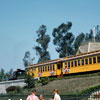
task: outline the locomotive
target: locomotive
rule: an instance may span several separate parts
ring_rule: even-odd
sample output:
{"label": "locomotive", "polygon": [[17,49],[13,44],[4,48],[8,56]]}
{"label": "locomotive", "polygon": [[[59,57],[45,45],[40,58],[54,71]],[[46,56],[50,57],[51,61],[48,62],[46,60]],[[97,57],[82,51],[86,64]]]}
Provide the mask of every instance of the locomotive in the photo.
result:
{"label": "locomotive", "polygon": [[11,72],[9,76],[9,80],[10,80],[23,79],[25,74],[25,70],[20,69],[16,69],[18,70]]}

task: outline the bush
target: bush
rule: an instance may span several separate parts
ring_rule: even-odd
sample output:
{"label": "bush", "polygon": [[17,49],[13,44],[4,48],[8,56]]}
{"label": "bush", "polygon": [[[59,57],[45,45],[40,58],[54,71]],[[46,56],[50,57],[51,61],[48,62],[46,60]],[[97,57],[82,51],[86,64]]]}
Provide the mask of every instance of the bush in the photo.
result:
{"label": "bush", "polygon": [[26,74],[25,79],[25,83],[28,85],[25,87],[30,88],[34,88],[35,87],[35,83],[34,74],[32,74],[32,77],[30,74]]}
{"label": "bush", "polygon": [[100,76],[100,72],[97,72],[97,75]]}
{"label": "bush", "polygon": [[79,93],[81,94],[90,94],[95,91],[99,89],[100,89],[100,85],[96,86],[95,86],[84,90]]}
{"label": "bush", "polygon": [[49,78],[47,77],[45,78],[41,78],[41,84],[44,85],[48,84],[49,80]]}
{"label": "bush", "polygon": [[6,91],[8,93],[16,94],[17,93],[21,93],[23,89],[19,86],[11,86],[7,88]]}

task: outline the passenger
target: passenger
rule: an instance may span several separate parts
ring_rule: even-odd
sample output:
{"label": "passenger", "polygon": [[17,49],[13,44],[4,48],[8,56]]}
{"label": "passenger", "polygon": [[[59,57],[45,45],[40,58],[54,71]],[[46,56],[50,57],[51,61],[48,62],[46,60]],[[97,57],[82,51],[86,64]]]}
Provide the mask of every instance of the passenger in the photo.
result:
{"label": "passenger", "polygon": [[55,100],[51,98],[50,98],[49,100]]}
{"label": "passenger", "polygon": [[58,89],[54,89],[53,91],[55,95],[54,96],[54,100],[61,100]]}
{"label": "passenger", "polygon": [[44,100],[44,98],[42,94],[40,96],[40,100]]}
{"label": "passenger", "polygon": [[34,90],[36,89],[32,90],[32,94],[28,96],[26,100],[39,100],[39,99],[36,95],[36,90]]}
{"label": "passenger", "polygon": [[55,100],[51,98],[50,98],[49,100]]}

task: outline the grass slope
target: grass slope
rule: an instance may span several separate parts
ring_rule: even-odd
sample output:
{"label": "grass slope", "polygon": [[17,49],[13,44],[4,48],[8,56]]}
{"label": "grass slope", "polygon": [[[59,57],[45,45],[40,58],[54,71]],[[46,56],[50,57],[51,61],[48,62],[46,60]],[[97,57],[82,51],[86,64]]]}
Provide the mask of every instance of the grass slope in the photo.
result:
{"label": "grass slope", "polygon": [[85,89],[99,85],[100,85],[100,76],[93,76],[91,77],[83,77],[79,78],[67,79],[55,80],[50,82],[46,85],[42,86],[39,82],[36,86],[35,89],[37,90],[38,94],[52,95],[53,93],[53,89],[56,88],[59,90],[61,95],[70,94],[70,93],[74,93],[78,90],[79,91],[81,91]]}

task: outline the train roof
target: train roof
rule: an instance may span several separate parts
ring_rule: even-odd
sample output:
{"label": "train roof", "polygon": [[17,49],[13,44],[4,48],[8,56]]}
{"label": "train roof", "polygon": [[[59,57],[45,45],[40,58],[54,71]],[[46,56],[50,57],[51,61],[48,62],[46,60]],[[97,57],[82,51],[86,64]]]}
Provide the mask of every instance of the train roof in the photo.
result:
{"label": "train roof", "polygon": [[68,60],[76,59],[84,57],[91,56],[95,55],[100,54],[100,50],[96,51],[94,51],[86,53],[83,53],[79,55],[69,56],[70,57],[65,57],[63,61]]}
{"label": "train roof", "polygon": [[77,55],[68,56],[66,57],[53,60],[50,60],[40,63],[30,65],[25,69],[30,68],[31,68],[45,65],[58,63],[59,62],[68,61],[69,60],[76,59],[89,56],[100,54],[100,50],[96,50],[98,51],[87,52],[89,53],[84,53]]}
{"label": "train roof", "polygon": [[27,69],[28,68],[40,66],[50,64],[56,63],[62,59],[56,59],[54,60],[50,60],[40,63],[29,65],[30,66],[25,69]]}
{"label": "train roof", "polygon": [[13,72],[25,72],[25,70],[19,69],[16,70],[16,71]]}

